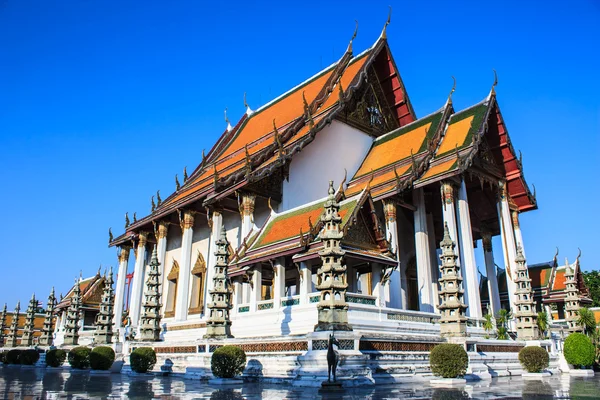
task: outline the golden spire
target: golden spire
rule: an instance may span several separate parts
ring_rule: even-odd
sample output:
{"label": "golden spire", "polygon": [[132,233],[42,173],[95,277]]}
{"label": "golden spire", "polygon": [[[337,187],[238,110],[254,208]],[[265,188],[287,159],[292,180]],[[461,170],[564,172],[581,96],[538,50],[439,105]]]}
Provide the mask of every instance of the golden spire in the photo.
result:
{"label": "golden spire", "polygon": [[344,169],[344,177],[339,186],[338,191],[339,192],[343,194],[344,194],[344,186],[346,182],[347,178],[347,171],[345,167]]}
{"label": "golden spire", "polygon": [[348,45],[348,47],[346,51],[346,53],[352,53],[353,51],[353,40],[356,38],[358,30],[358,22],[359,21],[355,20],[356,26],[355,25],[355,30],[351,39]]}
{"label": "golden spire", "polygon": [[452,96],[455,91],[456,87],[456,80],[454,76],[452,76],[453,82],[453,86],[448,96],[447,105],[452,105]]}
{"label": "golden spire", "polygon": [[387,20],[383,28],[382,32],[380,36],[383,39],[387,39],[387,35],[386,30],[387,26],[391,23],[392,8],[393,7],[389,6],[389,11]]}
{"label": "golden spire", "polygon": [[490,92],[490,96],[495,96],[496,94],[495,90],[495,86],[497,86],[498,82],[498,80],[497,73],[495,69],[493,69],[494,75],[494,81]]}
{"label": "golden spire", "polygon": [[227,128],[226,128],[229,133],[232,129],[232,125],[231,127],[230,120],[228,119],[227,112],[227,108],[225,108],[224,113],[224,117],[225,121],[227,124]]}
{"label": "golden spire", "polygon": [[254,112],[249,106],[247,102],[246,96],[246,92],[244,92],[244,107],[246,108],[246,112],[247,116],[249,116]]}

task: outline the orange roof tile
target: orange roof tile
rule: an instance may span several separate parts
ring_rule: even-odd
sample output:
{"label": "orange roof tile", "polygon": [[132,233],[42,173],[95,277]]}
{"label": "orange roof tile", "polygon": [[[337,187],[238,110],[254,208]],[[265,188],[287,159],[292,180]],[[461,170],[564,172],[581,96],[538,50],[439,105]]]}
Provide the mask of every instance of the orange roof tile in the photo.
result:
{"label": "orange roof tile", "polygon": [[566,280],[565,271],[564,269],[562,270],[557,270],[556,273],[553,286],[552,289],[554,291],[561,290],[565,290],[566,288],[565,282]]}
{"label": "orange roof tile", "polygon": [[450,123],[439,148],[437,153],[442,154],[453,150],[457,147],[462,147],[466,139],[474,119],[474,114],[455,123]]}
{"label": "orange roof tile", "polygon": [[454,157],[449,160],[436,165],[429,168],[425,174],[418,181],[423,181],[430,178],[441,174],[447,172],[455,167],[458,159]]}

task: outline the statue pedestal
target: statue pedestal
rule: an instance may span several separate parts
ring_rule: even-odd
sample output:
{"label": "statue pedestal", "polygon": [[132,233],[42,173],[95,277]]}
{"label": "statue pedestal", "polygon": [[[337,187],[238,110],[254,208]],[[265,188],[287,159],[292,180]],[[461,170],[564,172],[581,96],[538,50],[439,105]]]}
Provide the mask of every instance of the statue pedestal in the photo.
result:
{"label": "statue pedestal", "polygon": [[321,383],[321,387],[320,391],[342,391],[343,389],[342,384],[339,382],[334,382],[324,381]]}

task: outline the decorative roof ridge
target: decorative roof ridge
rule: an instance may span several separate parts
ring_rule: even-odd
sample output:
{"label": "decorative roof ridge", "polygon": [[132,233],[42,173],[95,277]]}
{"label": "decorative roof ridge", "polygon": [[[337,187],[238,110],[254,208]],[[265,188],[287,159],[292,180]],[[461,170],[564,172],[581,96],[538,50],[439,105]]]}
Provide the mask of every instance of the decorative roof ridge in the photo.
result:
{"label": "decorative roof ridge", "polygon": [[427,115],[413,121],[401,127],[395,129],[378,137],[373,139],[373,146],[379,141],[388,137],[399,131],[410,128],[414,125],[418,123],[422,122],[427,119],[435,117],[438,113],[443,113],[449,105],[446,102],[444,105],[435,111]]}
{"label": "decorative roof ridge", "polygon": [[[450,120],[450,121],[455,117],[460,115],[461,114],[471,110],[477,107],[491,102],[491,100],[487,97],[482,100],[468,107],[455,112],[451,115]],[[487,104],[488,106],[491,104]]]}

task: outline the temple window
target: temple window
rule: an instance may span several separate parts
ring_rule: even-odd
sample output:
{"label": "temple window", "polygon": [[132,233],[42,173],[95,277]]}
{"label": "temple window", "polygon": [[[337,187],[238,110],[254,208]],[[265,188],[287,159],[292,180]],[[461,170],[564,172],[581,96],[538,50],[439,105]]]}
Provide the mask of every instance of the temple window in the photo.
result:
{"label": "temple window", "polygon": [[173,260],[170,272],[167,276],[167,282],[168,280],[167,289],[167,296],[165,310],[165,318],[174,317],[175,313],[177,290],[178,279],[179,271],[179,266],[177,261]]}
{"label": "temple window", "polygon": [[205,287],[206,267],[205,260],[199,250],[198,252],[196,262],[191,272],[192,276],[192,288],[190,301],[189,314],[199,314],[203,312]]}

